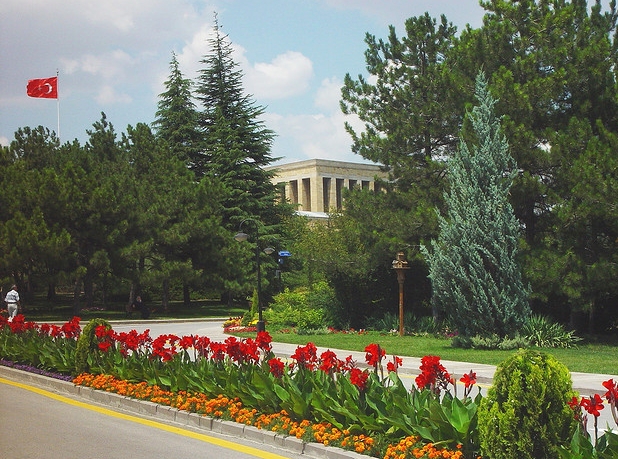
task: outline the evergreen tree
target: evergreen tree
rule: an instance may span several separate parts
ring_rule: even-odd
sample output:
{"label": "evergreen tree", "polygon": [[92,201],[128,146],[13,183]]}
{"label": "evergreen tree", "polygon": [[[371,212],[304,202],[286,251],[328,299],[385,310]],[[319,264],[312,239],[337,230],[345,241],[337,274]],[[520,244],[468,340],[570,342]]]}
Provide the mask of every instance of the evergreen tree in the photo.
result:
{"label": "evergreen tree", "polygon": [[67,250],[70,244],[70,237],[63,222],[65,207],[64,192],[65,182],[53,165],[58,163],[60,145],[55,133],[39,125],[35,130],[28,127],[18,129],[10,146],[2,148],[0,187],[12,192],[0,195],[0,254],[0,278],[12,277],[12,282],[19,284],[26,299],[32,293],[34,286],[38,283],[54,284],[60,271],[65,268],[70,254]]}
{"label": "evergreen tree", "polygon": [[476,141],[472,149],[462,140],[457,152],[448,162],[448,179],[451,187],[446,195],[447,215],[439,217],[440,233],[438,240],[432,242],[432,253],[422,247],[428,262],[433,289],[433,301],[453,322],[462,335],[468,336],[497,334],[502,337],[514,335],[529,314],[528,293],[522,282],[520,269],[516,259],[521,229],[508,200],[509,191],[516,173],[516,163],[508,151],[508,145],[494,112],[495,99],[489,94],[484,74],[479,74],[476,83],[476,94],[479,104],[472,111],[470,118]]}
{"label": "evergreen tree", "polygon": [[193,158],[198,144],[197,118],[198,114],[192,96],[192,81],[183,77],[175,53],[172,53],[172,59],[170,63],[171,72],[168,79],[164,83],[166,91],[159,95],[158,108],[153,126],[156,130],[157,137],[167,142],[168,146],[176,156],[186,162]]}
{"label": "evergreen tree", "polygon": [[131,197],[133,201],[133,218],[127,231],[130,235],[130,246],[123,251],[130,269],[127,275],[135,285],[134,290],[143,294],[141,286],[158,291],[162,285],[162,304],[165,310],[169,308],[170,287],[173,282],[196,286],[202,290],[205,284],[212,287],[225,237],[220,224],[220,189],[210,181],[195,182],[193,175],[174,154],[166,143],[157,140],[147,125],[139,123],[135,128],[129,125],[121,143],[128,154],[130,166]]}
{"label": "evergreen tree", "polygon": [[248,216],[258,218],[266,224],[274,224],[277,219],[276,204],[276,187],[271,182],[274,173],[263,169],[275,160],[270,154],[274,133],[265,127],[260,118],[265,109],[256,105],[244,92],[242,84],[242,74],[232,57],[232,48],[227,36],[222,34],[218,22],[215,17],[214,36],[209,40],[210,50],[200,62],[205,66],[199,73],[196,91],[201,107],[199,122],[201,141],[200,149],[191,160],[191,167],[199,180],[207,176],[219,178],[226,191],[224,224],[231,230],[236,230],[241,220]]}

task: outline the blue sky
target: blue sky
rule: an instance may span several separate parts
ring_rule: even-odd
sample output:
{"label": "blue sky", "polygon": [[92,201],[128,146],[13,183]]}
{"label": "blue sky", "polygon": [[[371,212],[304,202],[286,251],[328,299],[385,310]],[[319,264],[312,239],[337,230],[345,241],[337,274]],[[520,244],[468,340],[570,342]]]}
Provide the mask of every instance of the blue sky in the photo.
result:
{"label": "blue sky", "polygon": [[[56,131],[58,107],[62,142],[78,139],[82,144],[87,140],[86,132],[104,111],[118,133],[125,131],[128,124],[153,121],[158,97],[169,74],[169,62],[174,51],[186,76],[193,79],[200,66],[199,61],[208,50],[207,39],[212,29],[213,15],[217,11],[220,25],[233,44],[236,59],[245,75],[244,86],[258,105],[266,107],[264,122],[277,134],[272,153],[281,163],[317,158],[359,162],[364,160],[350,151],[350,139],[343,129],[344,117],[339,110],[340,88],[346,74],[365,74],[364,39],[366,32],[385,39],[392,24],[402,36],[405,19],[429,12],[434,18],[443,14],[461,30],[467,23],[477,28],[482,22],[483,11],[476,0],[229,0],[205,1],[176,0],[4,0],[0,5],[0,142],[7,146],[18,127],[42,125]],[[54,76],[59,71],[59,105],[53,100],[33,99],[26,96],[25,87],[28,79]]]}

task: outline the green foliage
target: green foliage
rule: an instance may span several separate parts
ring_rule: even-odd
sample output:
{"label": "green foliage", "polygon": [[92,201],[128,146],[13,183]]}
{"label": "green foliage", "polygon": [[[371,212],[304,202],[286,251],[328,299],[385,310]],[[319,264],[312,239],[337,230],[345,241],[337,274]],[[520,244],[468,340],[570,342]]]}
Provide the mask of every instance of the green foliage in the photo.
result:
{"label": "green foliage", "polygon": [[256,317],[258,314],[259,301],[258,297],[257,290],[254,290],[251,298],[250,305],[250,309],[243,316],[241,322],[242,326],[247,326],[251,324],[252,321],[257,320]]}
{"label": "green foliage", "polygon": [[566,445],[576,429],[572,409],[567,404],[574,395],[569,370],[552,356],[534,350],[521,350],[497,366],[492,386],[479,406],[478,421],[482,454],[489,459],[499,459],[526,458],[533,459],[556,458],[561,445]]}
{"label": "green foliage", "polygon": [[[617,294],[615,282],[618,250],[617,209],[614,203],[618,188],[616,178],[616,144],[617,108],[615,64],[617,60],[616,25],[618,19],[615,2],[565,1],[482,1],[486,13],[481,28],[466,27],[458,34],[443,16],[436,21],[426,15],[407,19],[403,31],[390,27],[383,39],[367,34],[365,56],[370,78],[345,76],[341,105],[345,114],[357,114],[364,124],[362,131],[346,126],[352,136],[354,152],[385,165],[393,177],[384,196],[352,198],[346,202],[346,214],[357,220],[371,246],[386,252],[394,246],[418,245],[436,237],[433,209],[442,209],[441,191],[448,176],[442,169],[460,139],[473,142],[475,135],[463,119],[465,105],[473,102],[473,82],[480,68],[488,75],[504,130],[518,169],[508,198],[521,225],[526,244],[521,262],[524,274],[542,311],[566,310],[574,318],[585,317],[580,312],[587,313],[591,331],[604,326],[603,314],[614,315],[613,307]],[[415,293],[425,301],[431,293],[423,291]],[[381,263],[373,258],[373,267]]]}
{"label": "green foliage", "polygon": [[520,229],[508,199],[509,191],[516,172],[516,165],[509,153],[507,141],[501,132],[499,119],[494,114],[495,99],[489,94],[483,73],[477,76],[476,93],[479,103],[472,111],[470,118],[477,139],[472,149],[463,141],[455,155],[448,163],[450,189],[445,198],[448,208],[446,216],[440,216],[440,235],[437,241],[432,241],[432,252],[422,246],[429,267],[433,290],[433,302],[451,321],[460,334],[467,336],[497,334],[501,337],[514,336],[529,313],[528,293],[523,284],[517,259]]}
{"label": "green foliage", "polygon": [[79,374],[89,372],[93,358],[101,352],[98,348],[99,341],[95,334],[96,328],[99,326],[103,326],[110,330],[112,327],[105,319],[92,319],[84,328],[80,336],[77,341],[77,346],[75,356],[75,374]]}
{"label": "green foliage", "polygon": [[494,334],[489,336],[484,336],[476,335],[472,337],[462,336],[456,336],[452,341],[452,346],[461,348],[470,349],[490,350],[494,349],[503,350],[510,350],[523,348],[527,348],[530,344],[527,338],[517,335],[513,338],[503,337]]}
{"label": "green foliage", "polygon": [[225,213],[224,224],[233,231],[245,216],[256,216],[268,224],[275,224],[276,186],[271,182],[274,172],[265,169],[274,161],[270,153],[274,133],[266,127],[261,117],[265,109],[257,105],[244,91],[242,83],[243,76],[238,64],[233,59],[231,41],[222,32],[217,18],[215,17],[214,34],[208,39],[209,51],[199,62],[205,66],[200,70],[196,84],[195,95],[199,102],[198,126],[202,134],[198,150],[194,151],[189,164],[199,181],[205,176],[216,177],[225,185],[224,203]]}
{"label": "green foliage", "polygon": [[548,348],[568,348],[576,346],[576,343],[581,341],[582,339],[576,336],[572,330],[566,330],[563,325],[555,322],[549,318],[541,315],[533,314],[526,322],[522,328],[521,333],[533,346]]}
{"label": "green foliage", "polygon": [[170,76],[164,83],[166,91],[159,95],[159,101],[157,105],[156,119],[153,124],[158,138],[163,139],[178,158],[187,163],[194,153],[199,136],[197,129],[198,114],[192,98],[192,81],[185,78],[180,70],[176,54],[172,52],[172,59],[170,63]]}
{"label": "green foliage", "polygon": [[559,457],[562,459],[615,459],[618,455],[618,434],[608,429],[598,440],[594,446],[587,432],[583,432],[579,425],[570,443],[561,447]]}
{"label": "green foliage", "polygon": [[286,328],[297,328],[305,330],[314,330],[323,328],[328,325],[329,309],[336,300],[332,289],[326,283],[322,282],[314,285],[312,289],[303,288],[299,288],[292,291],[287,290],[275,296],[269,309],[264,313],[271,328],[279,329]]}

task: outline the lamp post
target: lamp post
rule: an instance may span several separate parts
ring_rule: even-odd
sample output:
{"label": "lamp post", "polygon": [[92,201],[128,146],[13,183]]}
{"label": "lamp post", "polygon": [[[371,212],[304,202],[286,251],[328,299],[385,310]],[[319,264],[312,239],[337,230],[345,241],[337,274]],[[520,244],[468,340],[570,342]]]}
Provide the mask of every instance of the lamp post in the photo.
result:
{"label": "lamp post", "polygon": [[[262,292],[261,294],[261,269],[260,258],[259,235],[259,224],[257,220],[250,218],[242,220],[239,226],[239,232],[234,237],[235,241],[243,242],[247,241],[249,236],[247,233],[242,232],[242,227],[245,222],[250,221],[254,222],[255,226],[255,241],[256,245],[255,252],[256,263],[257,285],[258,315],[257,332],[265,331],[265,323],[263,319]],[[263,250],[264,252],[269,255],[273,253],[275,249],[268,247]]]}
{"label": "lamp post", "polygon": [[405,274],[406,270],[411,269],[408,265],[408,261],[405,260],[405,256],[404,252],[400,251],[397,253],[397,257],[392,263],[392,268],[397,272],[397,278],[399,286],[399,336],[404,336],[404,290]]}

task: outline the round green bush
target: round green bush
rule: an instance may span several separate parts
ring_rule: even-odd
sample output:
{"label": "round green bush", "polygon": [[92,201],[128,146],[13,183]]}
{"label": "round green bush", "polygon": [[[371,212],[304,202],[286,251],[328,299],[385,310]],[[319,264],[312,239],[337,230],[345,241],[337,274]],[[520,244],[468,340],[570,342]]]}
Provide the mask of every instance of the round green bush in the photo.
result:
{"label": "round green bush", "polygon": [[88,356],[93,353],[98,352],[98,341],[95,335],[95,331],[98,326],[103,325],[108,329],[112,326],[104,319],[96,318],[89,321],[89,322],[84,328],[77,342],[75,361],[75,374],[79,375],[79,374],[90,371],[88,360]]}
{"label": "round green bush", "polygon": [[491,388],[479,407],[478,420],[481,448],[484,459],[532,459],[559,458],[559,446],[567,444],[575,431],[576,425],[572,411],[567,402],[576,394],[572,389],[572,383],[569,370],[552,356],[535,350],[521,350],[498,365]]}

